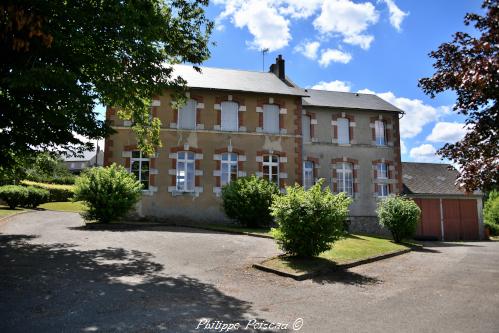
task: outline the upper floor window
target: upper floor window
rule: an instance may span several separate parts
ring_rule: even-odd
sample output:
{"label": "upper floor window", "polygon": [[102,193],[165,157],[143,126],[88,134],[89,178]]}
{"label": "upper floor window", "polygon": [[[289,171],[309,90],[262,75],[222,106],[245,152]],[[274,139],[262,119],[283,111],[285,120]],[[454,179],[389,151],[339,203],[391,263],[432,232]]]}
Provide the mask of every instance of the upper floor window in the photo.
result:
{"label": "upper floor window", "polygon": [[378,190],[378,194],[377,192],[378,197],[387,197],[389,194],[389,185],[387,184],[378,184],[377,186]]}
{"label": "upper floor window", "polygon": [[338,144],[348,144],[350,143],[349,124],[349,120],[346,118],[339,118],[337,119],[338,139]]}
{"label": "upper floor window", "polygon": [[137,180],[143,184],[143,190],[147,190],[149,187],[149,158],[143,156],[142,151],[132,151],[132,154],[130,166],[130,172],[134,174]]}
{"label": "upper floor window", "polygon": [[178,191],[186,192],[190,192],[194,191],[195,181],[195,154],[192,152],[177,152],[176,179],[176,187]]}
{"label": "upper floor window", "polygon": [[181,129],[195,129],[196,127],[196,113],[197,103],[195,100],[189,99],[186,104],[179,111],[178,128]]}
{"label": "upper floor window", "polygon": [[279,107],[276,105],[267,104],[263,106],[263,131],[267,133],[279,133]]}
{"label": "upper floor window", "polygon": [[263,156],[263,164],[262,162],[263,170],[263,178],[278,185],[279,185],[279,157],[275,155],[267,155]]}
{"label": "upper floor window", "polygon": [[303,142],[307,143],[311,141],[311,117],[307,115],[303,115],[302,118],[302,130]]}
{"label": "upper floor window", "polygon": [[238,111],[239,107],[236,102],[229,101],[221,102],[221,131],[238,131]]}
{"label": "upper floor window", "polygon": [[380,179],[387,179],[388,177],[388,168],[386,163],[377,163],[377,178]]}
{"label": "upper floor window", "polygon": [[237,179],[238,171],[238,155],[234,153],[224,153],[221,157],[221,185],[223,186],[230,183],[232,181]]}
{"label": "upper floor window", "polygon": [[375,137],[376,145],[381,146],[382,146],[386,145],[385,126],[385,125],[384,121],[380,120],[376,120],[374,126],[375,124]]}
{"label": "upper floor window", "polygon": [[315,182],[314,179],[314,163],[310,161],[305,161],[303,167],[303,185],[305,189],[308,189],[313,186]]}
{"label": "upper floor window", "polygon": [[337,172],[337,178],[338,192],[344,192],[349,196],[353,196],[353,167],[351,163],[344,162],[337,164],[336,174]]}

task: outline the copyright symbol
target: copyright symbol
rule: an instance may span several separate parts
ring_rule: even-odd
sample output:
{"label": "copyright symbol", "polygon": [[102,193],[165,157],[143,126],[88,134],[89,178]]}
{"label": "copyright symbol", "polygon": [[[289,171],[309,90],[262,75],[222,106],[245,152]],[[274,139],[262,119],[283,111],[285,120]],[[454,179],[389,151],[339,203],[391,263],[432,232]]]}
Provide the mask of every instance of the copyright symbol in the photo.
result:
{"label": "copyright symbol", "polygon": [[301,318],[297,318],[294,322],[292,326],[292,329],[296,331],[300,330],[302,327],[304,323],[303,319]]}

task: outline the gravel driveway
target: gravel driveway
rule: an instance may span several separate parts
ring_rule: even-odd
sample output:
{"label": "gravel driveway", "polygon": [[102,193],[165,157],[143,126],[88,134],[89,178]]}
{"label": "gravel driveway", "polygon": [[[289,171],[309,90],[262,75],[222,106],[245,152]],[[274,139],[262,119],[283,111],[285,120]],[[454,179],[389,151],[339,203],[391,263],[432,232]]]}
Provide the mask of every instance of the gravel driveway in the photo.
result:
{"label": "gravel driveway", "polygon": [[0,223],[0,332],[156,332],[202,332],[220,322],[240,325],[238,331],[255,331],[271,323],[287,325],[288,332],[303,322],[300,332],[499,332],[499,242],[488,242],[427,244],[426,250],[412,253],[351,269],[343,273],[301,282],[254,270],[250,264],[278,253],[272,240],[185,228],[154,228],[138,230],[82,230],[82,221],[78,214],[46,211],[18,215]]}

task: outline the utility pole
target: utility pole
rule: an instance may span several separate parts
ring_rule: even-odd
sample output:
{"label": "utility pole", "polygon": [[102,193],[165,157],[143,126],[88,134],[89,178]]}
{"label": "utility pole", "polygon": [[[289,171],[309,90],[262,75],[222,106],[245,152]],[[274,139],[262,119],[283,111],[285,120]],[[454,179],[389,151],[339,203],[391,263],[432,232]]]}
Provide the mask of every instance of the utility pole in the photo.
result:
{"label": "utility pole", "polygon": [[268,48],[265,48],[261,50],[262,54],[262,72],[265,72],[265,54],[270,51],[269,50]]}

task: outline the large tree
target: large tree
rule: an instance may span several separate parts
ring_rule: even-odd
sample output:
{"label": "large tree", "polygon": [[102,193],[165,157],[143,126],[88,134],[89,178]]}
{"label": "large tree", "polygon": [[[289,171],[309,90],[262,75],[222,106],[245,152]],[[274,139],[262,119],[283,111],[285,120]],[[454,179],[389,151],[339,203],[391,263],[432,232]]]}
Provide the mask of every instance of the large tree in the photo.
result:
{"label": "large tree", "polygon": [[460,166],[460,175],[458,181],[469,191],[480,189],[487,191],[498,187],[499,183],[499,68],[499,0],[487,0],[483,2],[484,15],[472,14],[466,14],[464,22],[467,26],[471,24],[476,28],[475,33],[457,32],[453,37],[453,41],[439,46],[438,50],[430,53],[430,57],[436,60],[433,66],[437,72],[431,77],[421,79],[419,83],[425,93],[433,98],[438,93],[448,90],[454,91],[458,96],[453,110],[465,116],[470,130],[461,141],[446,144],[439,152],[441,156],[446,157]]}
{"label": "large tree", "polygon": [[106,137],[113,131],[104,120],[100,120],[94,109],[97,102],[119,107],[121,116],[133,120],[140,147],[147,153],[152,153],[159,144],[159,120],[149,118],[149,104],[152,97],[171,87],[180,92],[184,87],[185,81],[173,75],[170,64],[185,62],[199,64],[209,57],[209,37],[213,24],[205,15],[204,9],[209,0],[5,0],[0,4],[0,134],[0,169],[10,166],[19,155],[26,155],[38,149],[57,148],[77,152],[85,148],[91,148],[91,143],[84,144],[77,135],[92,138]]}

